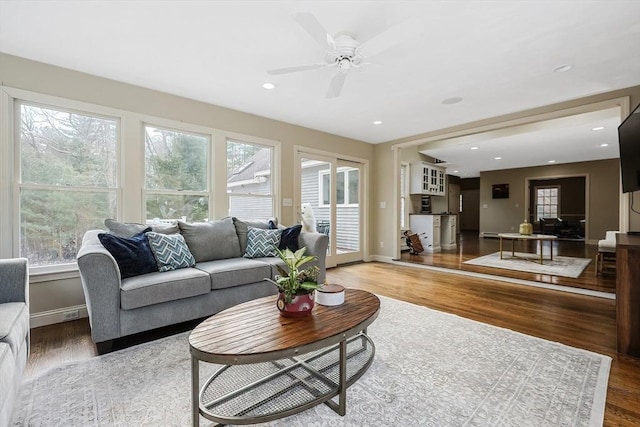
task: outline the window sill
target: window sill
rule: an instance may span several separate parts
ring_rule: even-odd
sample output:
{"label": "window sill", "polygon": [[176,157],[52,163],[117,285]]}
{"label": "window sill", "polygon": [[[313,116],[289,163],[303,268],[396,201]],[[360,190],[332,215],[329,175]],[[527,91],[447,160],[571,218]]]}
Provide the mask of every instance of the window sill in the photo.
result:
{"label": "window sill", "polygon": [[29,270],[29,281],[31,284],[36,283],[49,282],[58,280],[79,278],[79,272],[76,262],[71,264],[67,264],[52,266],[31,267]]}

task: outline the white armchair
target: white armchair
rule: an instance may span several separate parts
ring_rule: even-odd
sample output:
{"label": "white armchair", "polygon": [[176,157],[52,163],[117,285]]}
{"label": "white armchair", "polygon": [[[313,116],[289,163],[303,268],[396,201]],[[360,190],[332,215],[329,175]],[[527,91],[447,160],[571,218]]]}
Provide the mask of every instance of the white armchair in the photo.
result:
{"label": "white armchair", "polygon": [[612,268],[615,273],[616,236],[619,231],[606,231],[605,239],[599,240],[598,245],[598,252],[596,256],[596,275],[604,273],[605,266]]}

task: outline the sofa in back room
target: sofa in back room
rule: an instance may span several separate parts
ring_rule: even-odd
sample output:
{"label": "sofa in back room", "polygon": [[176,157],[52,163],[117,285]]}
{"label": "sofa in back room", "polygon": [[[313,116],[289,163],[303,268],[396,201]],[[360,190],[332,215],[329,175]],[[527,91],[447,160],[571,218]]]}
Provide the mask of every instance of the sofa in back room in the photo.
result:
{"label": "sofa in back room", "polygon": [[[209,316],[236,304],[277,293],[275,286],[264,279],[275,277],[278,265],[284,268],[284,263],[276,256],[273,246],[306,248],[306,254],[318,257],[314,263],[320,268],[318,281],[323,283],[325,276],[325,265],[328,237],[324,234],[300,232],[300,226],[270,229],[269,221],[243,221],[236,218],[229,217],[219,220],[201,223],[187,223],[147,225],[139,224],[125,224],[110,220],[105,222],[110,231],[90,230],[85,234],[77,259],[91,327],[91,334],[100,354],[110,350],[113,339],[169,325]],[[148,258],[150,252],[157,267]]]}

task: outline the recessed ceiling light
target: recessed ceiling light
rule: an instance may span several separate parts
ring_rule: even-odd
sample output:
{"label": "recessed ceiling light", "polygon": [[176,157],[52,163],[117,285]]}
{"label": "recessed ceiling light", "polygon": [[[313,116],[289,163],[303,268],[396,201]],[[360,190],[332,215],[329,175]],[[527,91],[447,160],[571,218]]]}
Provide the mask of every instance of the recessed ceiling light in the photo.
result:
{"label": "recessed ceiling light", "polygon": [[557,67],[552,71],[561,73],[566,72],[572,69],[574,65],[570,64],[566,64]]}
{"label": "recessed ceiling light", "polygon": [[480,147],[474,146],[469,149],[473,150],[476,150]]}
{"label": "recessed ceiling light", "polygon": [[554,163],[557,161],[553,160],[549,160],[548,163]]}
{"label": "recessed ceiling light", "polygon": [[592,131],[597,131],[605,129],[605,127],[603,126],[600,126],[592,128]]}
{"label": "recessed ceiling light", "polygon": [[607,147],[610,145],[607,143],[603,143],[599,145],[602,147]]}
{"label": "recessed ceiling light", "polygon": [[448,104],[446,105],[455,104],[460,102],[464,99],[460,97],[452,97],[450,98],[444,99],[442,102],[442,104]]}
{"label": "recessed ceiling light", "polygon": [[271,83],[265,83],[262,85],[264,89],[271,90],[275,88],[276,87],[275,84]]}
{"label": "recessed ceiling light", "polygon": [[503,158],[501,157],[497,156],[499,157],[494,157],[495,160],[500,160]]}
{"label": "recessed ceiling light", "polygon": [[383,123],[382,121],[378,120],[377,120],[372,123],[375,125],[379,125]]}

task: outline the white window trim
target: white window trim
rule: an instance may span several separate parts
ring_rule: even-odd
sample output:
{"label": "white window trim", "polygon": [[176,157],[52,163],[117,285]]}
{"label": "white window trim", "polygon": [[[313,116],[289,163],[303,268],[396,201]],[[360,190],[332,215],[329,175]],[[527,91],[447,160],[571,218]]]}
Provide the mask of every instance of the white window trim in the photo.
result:
{"label": "white window trim", "polygon": [[542,186],[538,186],[534,187],[534,207],[533,212],[535,212],[536,218],[534,218],[534,223],[539,223],[539,218],[537,214],[538,203],[537,202],[538,190],[545,189],[557,189],[557,213],[556,218],[561,218],[561,185],[544,185]]}
{"label": "white window trim", "polygon": [[[336,170],[336,180],[339,173],[345,173],[345,178],[343,183],[344,185],[344,197],[347,203],[337,203],[336,206],[341,207],[358,207],[360,203],[349,203],[349,192],[347,175],[351,170],[360,171],[356,168],[340,167]],[[324,203],[323,197],[324,187],[323,177],[330,174],[330,169],[319,170],[318,173],[319,190],[318,193],[319,195],[318,206],[330,206],[330,204]]]}
{"label": "white window trim", "polygon": [[[401,231],[409,230],[409,212],[408,205],[410,201],[409,195],[410,193],[410,166],[408,162],[401,162],[401,166],[400,168],[401,174],[404,167],[404,188],[400,188],[400,199],[404,201],[404,212],[400,212],[404,225],[401,224]],[[399,181],[402,182],[402,180]]]}

